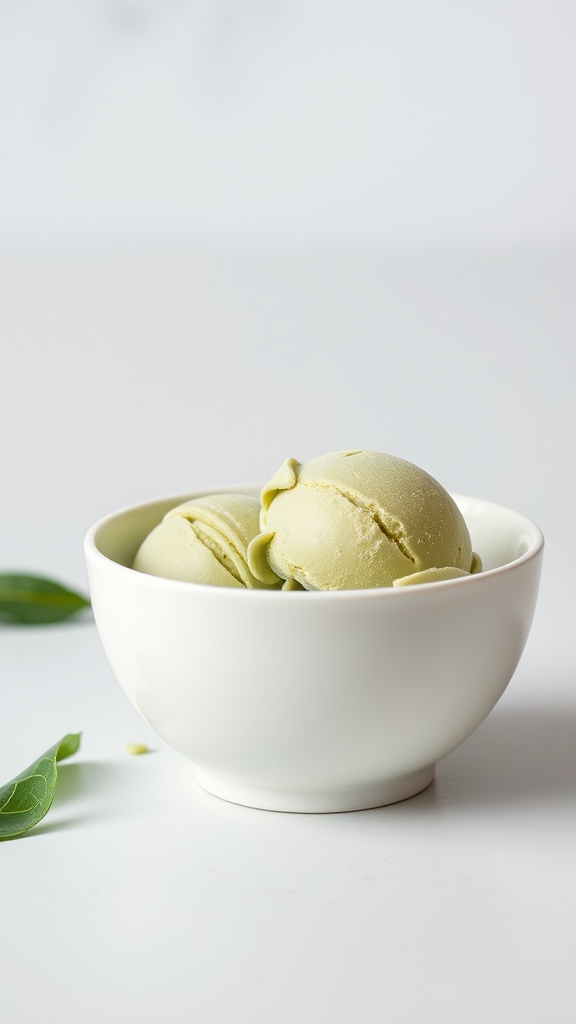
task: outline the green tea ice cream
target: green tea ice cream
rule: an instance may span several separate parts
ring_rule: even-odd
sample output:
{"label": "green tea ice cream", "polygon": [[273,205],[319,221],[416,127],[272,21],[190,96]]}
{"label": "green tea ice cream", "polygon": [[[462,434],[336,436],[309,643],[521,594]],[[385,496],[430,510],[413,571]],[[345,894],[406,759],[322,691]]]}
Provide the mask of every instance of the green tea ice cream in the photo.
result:
{"label": "green tea ice cream", "polygon": [[197,583],[232,587],[261,588],[267,584],[254,576],[248,566],[246,554],[248,543],[258,534],[260,506],[258,499],[240,494],[216,494],[188,501],[170,510],[145,539],[138,550],[133,566],[137,570],[149,574]]}
{"label": "green tea ice cream", "polygon": [[344,451],[331,453],[301,463],[288,458],[261,492],[260,532],[248,545],[248,565],[254,576],[269,585],[281,577],[285,589],[330,590],[401,586],[455,578],[481,570],[480,559],[473,553],[466,523],[452,497],[434,478],[414,464],[393,456],[375,451]]}

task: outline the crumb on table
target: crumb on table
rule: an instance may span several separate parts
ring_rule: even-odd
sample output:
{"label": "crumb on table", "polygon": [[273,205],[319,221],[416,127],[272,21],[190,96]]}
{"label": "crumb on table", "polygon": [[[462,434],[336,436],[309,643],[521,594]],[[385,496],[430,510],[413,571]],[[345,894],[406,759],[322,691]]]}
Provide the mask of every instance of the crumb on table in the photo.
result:
{"label": "crumb on table", "polygon": [[147,744],[143,743],[128,743],[126,747],[126,752],[131,755],[141,755],[149,752],[149,748]]}

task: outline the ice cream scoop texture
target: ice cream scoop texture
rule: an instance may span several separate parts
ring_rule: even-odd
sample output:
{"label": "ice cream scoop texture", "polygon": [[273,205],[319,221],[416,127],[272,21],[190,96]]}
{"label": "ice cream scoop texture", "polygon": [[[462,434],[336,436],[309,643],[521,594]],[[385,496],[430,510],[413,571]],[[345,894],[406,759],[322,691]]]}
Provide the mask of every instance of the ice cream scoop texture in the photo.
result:
{"label": "ice cream scoop texture", "polygon": [[481,569],[479,557],[473,554],[468,528],[454,500],[435,478],[410,462],[381,452],[354,450],[329,453],[300,464],[296,459],[287,459],[261,492],[260,533],[248,545],[248,564],[254,576],[271,584],[277,576],[286,581],[286,589],[297,589],[295,583],[308,590],[359,589],[374,587],[402,586],[459,577]]}
{"label": "ice cream scoop texture", "polygon": [[260,499],[243,494],[214,494],[189,500],[171,509],[140,545],[133,568],[146,573],[195,583],[251,589],[314,590],[318,591],[410,586],[462,577],[481,570],[480,558],[472,551],[470,535],[463,517],[451,495],[428,473],[404,459],[376,451],[352,450],[328,453],[303,463],[288,458],[261,491]]}
{"label": "ice cream scoop texture", "polygon": [[133,566],[136,570],[159,576],[197,583],[231,587],[262,588],[267,584],[254,576],[248,566],[246,553],[248,544],[259,531],[260,503],[257,498],[233,493],[210,495],[183,503],[170,510],[146,538],[138,550]]}

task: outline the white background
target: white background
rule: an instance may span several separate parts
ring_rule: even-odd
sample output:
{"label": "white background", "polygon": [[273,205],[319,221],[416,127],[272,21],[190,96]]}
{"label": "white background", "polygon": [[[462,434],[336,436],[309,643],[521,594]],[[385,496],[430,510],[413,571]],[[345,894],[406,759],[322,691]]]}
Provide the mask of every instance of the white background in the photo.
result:
{"label": "white background", "polygon": [[[133,1016],[143,1022],[343,1022],[572,1022],[574,1005],[576,719],[573,587],[576,275],[575,10],[571,3],[356,3],[159,0],[0,0],[0,567],[45,572],[85,589],[82,537],[93,521],[120,506],[159,495],[267,478],[289,454],[302,460],[339,447],[387,450],[422,465],[448,488],[508,504],[539,522],[547,542],[540,602],[524,658],[504,698],[475,735],[440,764],[436,786],[403,805],[350,815],[306,816],[269,814],[227,805],[197,790],[187,765],[155,738],[120,695],[90,620],[36,631],[0,626],[0,780],[8,779],[69,730],[83,729],[81,754],[61,768],[57,801],[44,823],[24,839],[0,845],[2,1004],[12,1022],[58,1021],[71,1003],[82,1023]],[[155,748],[149,758],[127,758],[124,745],[138,738]]]}
{"label": "white background", "polygon": [[2,99],[2,185],[0,203],[3,243],[18,247],[149,241],[262,242],[452,243],[573,240],[576,229],[574,120],[576,113],[576,71],[573,58],[576,12],[569,0],[470,0],[465,5],[452,2],[342,0],[89,0],[4,0],[0,5],[0,95]]}

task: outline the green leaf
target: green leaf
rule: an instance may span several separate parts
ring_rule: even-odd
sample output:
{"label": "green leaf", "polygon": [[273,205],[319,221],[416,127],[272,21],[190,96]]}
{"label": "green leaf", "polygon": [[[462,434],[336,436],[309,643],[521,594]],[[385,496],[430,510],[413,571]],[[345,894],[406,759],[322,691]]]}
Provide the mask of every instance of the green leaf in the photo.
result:
{"label": "green leaf", "polygon": [[40,821],[46,814],[52,804],[57,777],[57,762],[69,757],[79,750],[81,733],[66,735],[29,767],[10,782],[0,788],[0,840],[13,838],[26,832]]}
{"label": "green leaf", "polygon": [[29,625],[53,623],[62,621],[84,608],[88,607],[90,603],[87,598],[67,588],[57,581],[23,573],[0,573],[0,620]]}

